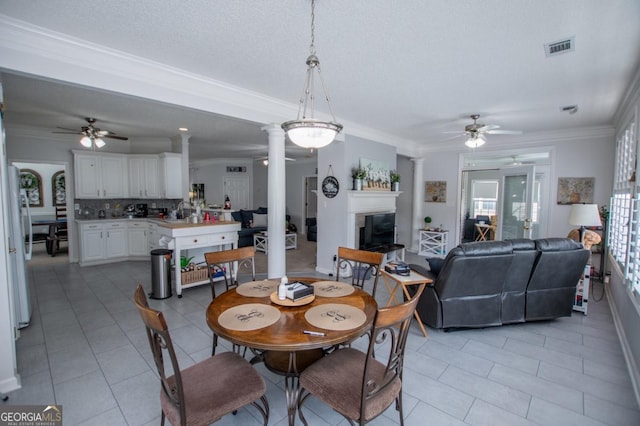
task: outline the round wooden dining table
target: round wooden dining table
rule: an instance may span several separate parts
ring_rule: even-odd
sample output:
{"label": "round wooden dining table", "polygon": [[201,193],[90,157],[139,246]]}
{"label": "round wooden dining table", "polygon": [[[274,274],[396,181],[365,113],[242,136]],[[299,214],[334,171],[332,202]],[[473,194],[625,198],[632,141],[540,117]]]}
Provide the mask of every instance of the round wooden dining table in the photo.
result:
{"label": "round wooden dining table", "polygon": [[[371,328],[377,311],[377,303],[370,294],[355,287],[350,295],[335,297],[323,297],[316,294],[313,302],[297,306],[284,306],[273,302],[270,297],[249,297],[238,294],[236,290],[232,289],[216,297],[207,308],[206,315],[207,322],[212,331],[218,336],[228,340],[234,344],[250,348],[256,356],[251,362],[263,361],[269,369],[283,375],[285,379],[285,389],[289,424],[294,425],[298,395],[300,391],[298,379],[299,373],[325,349],[337,345],[350,342],[361,336]],[[230,309],[243,305],[256,303],[273,306],[281,312],[278,320],[272,324],[255,330],[242,331],[225,328],[218,320],[221,314]],[[338,304],[347,305],[362,311],[366,317],[363,324],[346,330],[333,330],[316,327],[309,323],[305,317],[308,310],[324,304]],[[291,281],[299,281],[305,283],[318,282],[320,278],[308,278],[292,277]]]}

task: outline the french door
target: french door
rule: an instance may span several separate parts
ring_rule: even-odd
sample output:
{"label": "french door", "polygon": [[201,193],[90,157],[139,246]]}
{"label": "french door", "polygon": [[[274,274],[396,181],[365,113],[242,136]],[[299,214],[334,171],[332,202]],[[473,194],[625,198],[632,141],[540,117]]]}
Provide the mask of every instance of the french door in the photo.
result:
{"label": "french door", "polygon": [[541,207],[540,190],[540,179],[536,179],[535,165],[500,168],[501,181],[498,202],[499,214],[496,239],[500,240],[518,238],[538,238],[540,230]]}

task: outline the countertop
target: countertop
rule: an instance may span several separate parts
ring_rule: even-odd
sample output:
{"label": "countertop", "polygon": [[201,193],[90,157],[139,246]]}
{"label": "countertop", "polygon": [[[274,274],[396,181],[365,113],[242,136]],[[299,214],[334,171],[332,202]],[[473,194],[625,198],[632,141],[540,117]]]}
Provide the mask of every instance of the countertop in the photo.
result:
{"label": "countertop", "polygon": [[189,223],[184,220],[176,220],[154,219],[148,219],[152,222],[158,225],[163,227],[173,229],[192,228],[205,227],[227,225],[240,224],[240,222],[228,221],[212,221],[199,223],[195,224],[193,223]]}

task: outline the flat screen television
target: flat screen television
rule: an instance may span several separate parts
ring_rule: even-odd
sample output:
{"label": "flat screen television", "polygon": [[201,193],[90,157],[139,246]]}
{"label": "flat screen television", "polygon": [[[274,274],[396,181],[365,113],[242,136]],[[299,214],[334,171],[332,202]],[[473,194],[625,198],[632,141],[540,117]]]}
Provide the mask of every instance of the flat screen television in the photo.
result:
{"label": "flat screen television", "polygon": [[360,249],[370,249],[376,247],[395,243],[395,213],[384,213],[365,216],[365,223],[360,233]]}

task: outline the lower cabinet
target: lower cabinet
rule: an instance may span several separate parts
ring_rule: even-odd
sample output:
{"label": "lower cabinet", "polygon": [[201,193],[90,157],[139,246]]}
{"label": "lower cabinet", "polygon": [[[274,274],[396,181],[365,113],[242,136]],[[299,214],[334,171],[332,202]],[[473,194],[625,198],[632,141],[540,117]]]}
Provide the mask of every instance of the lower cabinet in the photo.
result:
{"label": "lower cabinet", "polygon": [[87,223],[79,225],[80,245],[80,264],[96,263],[115,258],[123,258],[128,256],[127,222],[122,222],[110,221],[103,223]]}
{"label": "lower cabinet", "polygon": [[128,252],[129,256],[149,256],[148,228],[148,224],[145,222],[132,222],[128,224]]}

